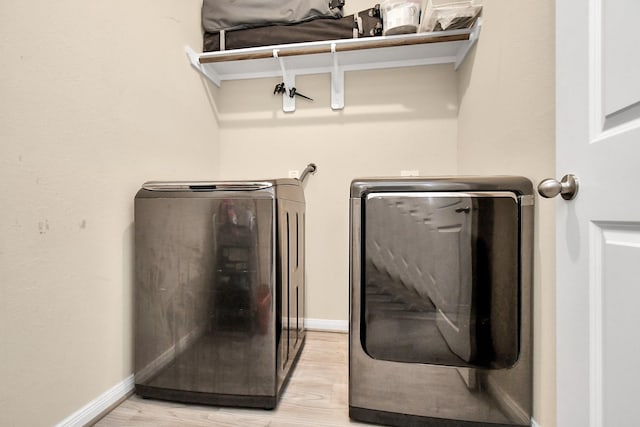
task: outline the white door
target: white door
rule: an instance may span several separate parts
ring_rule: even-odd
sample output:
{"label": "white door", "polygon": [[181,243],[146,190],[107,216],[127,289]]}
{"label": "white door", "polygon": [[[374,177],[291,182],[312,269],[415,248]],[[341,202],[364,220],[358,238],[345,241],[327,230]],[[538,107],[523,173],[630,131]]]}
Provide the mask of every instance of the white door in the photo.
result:
{"label": "white door", "polygon": [[557,176],[569,173],[578,176],[580,187],[576,199],[568,202],[557,197],[557,341],[558,427],[640,426],[640,233],[640,0],[556,0],[557,118]]}

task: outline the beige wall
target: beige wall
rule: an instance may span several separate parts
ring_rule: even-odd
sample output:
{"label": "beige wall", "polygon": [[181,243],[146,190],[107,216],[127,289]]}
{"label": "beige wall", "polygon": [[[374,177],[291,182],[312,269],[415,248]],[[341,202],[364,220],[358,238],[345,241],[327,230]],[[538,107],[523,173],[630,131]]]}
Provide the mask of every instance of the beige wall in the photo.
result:
{"label": "beige wall", "polygon": [[[4,201],[0,216],[0,374],[4,387],[0,387],[0,425],[54,425],[131,374],[132,197],[142,181],[150,179],[252,179],[281,177],[314,161],[319,171],[307,181],[307,318],[346,320],[348,316],[348,201],[350,180],[358,176],[397,175],[403,170],[419,170],[422,175],[521,173],[536,182],[554,173],[553,0],[538,2],[485,1],[484,27],[479,44],[458,74],[449,65],[346,73],[345,110],[331,111],[329,75],[299,77],[295,86],[315,101],[298,100],[295,114],[282,113],[280,97],[272,95],[277,79],[224,82],[221,88],[207,86],[189,67],[182,46],[200,47],[199,20],[200,0],[123,1],[101,2],[71,0],[61,3],[8,1],[0,2],[0,185]],[[541,427],[555,426],[554,222],[552,204],[539,200],[536,207],[535,314],[535,417]],[[351,11],[366,8],[366,1],[348,1]]]}
{"label": "beige wall", "polygon": [[[502,0],[484,0],[483,27],[479,42],[459,72],[458,93],[460,100],[458,151],[458,165],[460,174],[514,174],[527,176],[536,185],[543,179],[555,175],[555,81],[554,0],[531,2],[509,2]],[[541,427],[555,427],[555,214],[553,201],[536,198],[534,274],[534,417]]]}
{"label": "beige wall", "polygon": [[0,426],[48,426],[56,424],[132,374],[131,318],[133,197],[143,181],[153,179],[203,178],[218,177],[218,128],[202,82],[191,69],[184,53],[184,45],[200,46],[199,0],[107,1],[68,0],[64,2],[7,0],[0,2],[0,192],[3,206],[0,210]]}

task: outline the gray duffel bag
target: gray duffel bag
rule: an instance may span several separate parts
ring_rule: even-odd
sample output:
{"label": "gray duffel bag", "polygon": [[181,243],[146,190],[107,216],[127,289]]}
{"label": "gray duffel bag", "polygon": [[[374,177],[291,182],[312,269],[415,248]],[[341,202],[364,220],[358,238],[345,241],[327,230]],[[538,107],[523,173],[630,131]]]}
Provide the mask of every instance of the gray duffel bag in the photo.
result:
{"label": "gray duffel bag", "polygon": [[338,7],[331,7],[329,0],[210,0],[203,0],[202,15],[202,24],[205,31],[212,32],[250,28],[271,25],[284,25],[308,21],[318,18],[342,18],[342,9]]}

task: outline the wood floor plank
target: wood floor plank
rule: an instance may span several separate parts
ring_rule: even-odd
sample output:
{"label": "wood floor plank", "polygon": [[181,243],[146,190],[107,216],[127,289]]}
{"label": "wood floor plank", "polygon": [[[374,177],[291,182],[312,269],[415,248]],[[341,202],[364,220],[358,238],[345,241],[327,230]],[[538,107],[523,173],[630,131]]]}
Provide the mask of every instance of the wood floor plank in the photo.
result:
{"label": "wood floor plank", "polygon": [[98,427],[146,426],[161,427],[191,427],[210,426],[233,427],[291,427],[312,426],[323,427],[364,426],[368,424],[351,421],[348,415],[348,334],[338,333],[308,331],[305,346],[296,367],[276,409],[268,410],[204,406],[144,399],[134,395],[122,403],[94,425]]}

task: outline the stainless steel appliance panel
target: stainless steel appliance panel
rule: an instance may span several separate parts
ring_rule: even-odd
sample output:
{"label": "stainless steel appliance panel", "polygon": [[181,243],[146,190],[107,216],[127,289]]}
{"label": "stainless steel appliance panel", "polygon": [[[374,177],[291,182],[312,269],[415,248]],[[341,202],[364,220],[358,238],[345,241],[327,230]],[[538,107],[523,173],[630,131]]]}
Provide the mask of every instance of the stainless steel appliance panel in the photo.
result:
{"label": "stainless steel appliance panel", "polygon": [[533,196],[531,183],[522,177],[444,177],[440,178],[403,178],[356,180],[352,184],[350,212],[351,267],[350,354],[349,404],[351,417],[359,420],[397,425],[415,422],[426,425],[529,425],[532,408],[532,380],[531,269],[533,218]]}
{"label": "stainless steel appliance panel", "polygon": [[291,192],[291,188],[285,187],[279,187],[277,206],[277,237],[278,257],[277,278],[281,291],[276,305],[278,309],[276,316],[278,332],[277,336],[278,348],[279,386],[285,381],[286,375],[299,354],[305,338],[304,319],[305,259],[304,246],[305,226],[304,222],[305,214],[305,204],[298,194]]}

